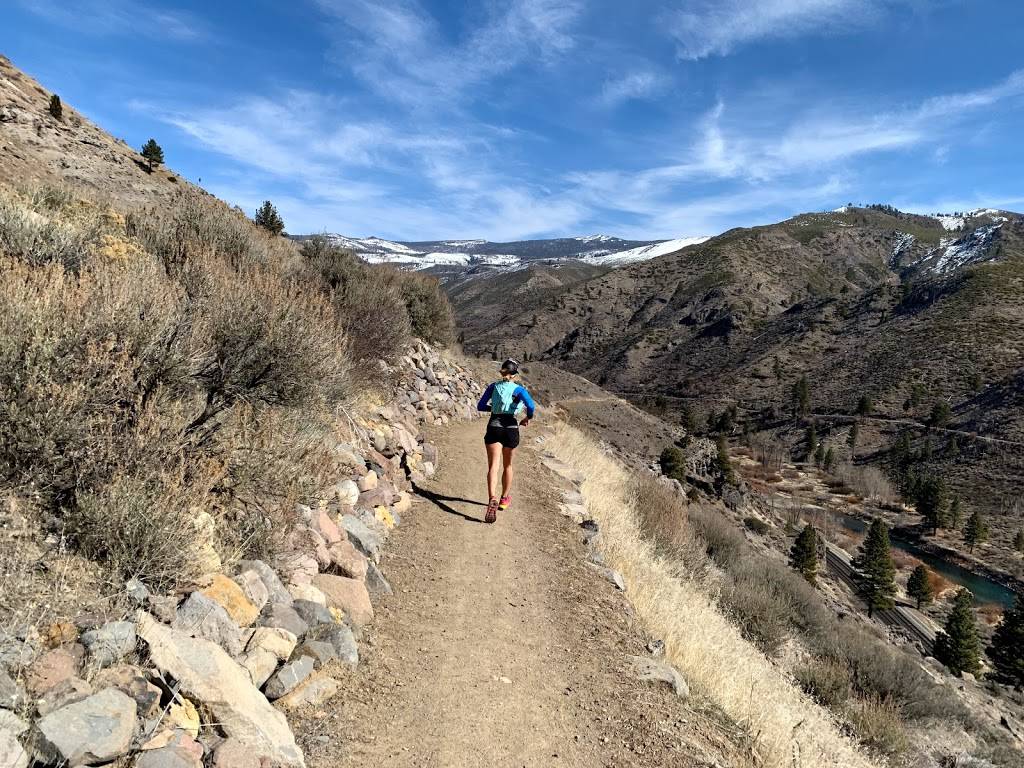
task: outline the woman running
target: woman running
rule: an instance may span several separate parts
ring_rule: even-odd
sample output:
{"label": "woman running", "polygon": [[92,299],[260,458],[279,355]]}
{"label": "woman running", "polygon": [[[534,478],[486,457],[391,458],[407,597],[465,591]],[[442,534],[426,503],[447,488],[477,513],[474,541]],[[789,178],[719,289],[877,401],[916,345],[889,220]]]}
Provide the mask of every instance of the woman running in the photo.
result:
{"label": "woman running", "polygon": [[[536,405],[526,389],[515,381],[519,367],[518,362],[509,358],[501,366],[500,372],[502,379],[487,386],[478,404],[477,410],[491,413],[484,438],[488,461],[488,505],[484,522],[495,523],[498,509],[505,510],[511,505],[510,493],[513,477],[512,459],[520,440],[519,428],[527,426],[534,415]],[[501,458],[502,475],[500,500],[497,495],[499,454]],[[522,405],[526,410],[526,417],[521,421],[517,421],[517,411]]]}

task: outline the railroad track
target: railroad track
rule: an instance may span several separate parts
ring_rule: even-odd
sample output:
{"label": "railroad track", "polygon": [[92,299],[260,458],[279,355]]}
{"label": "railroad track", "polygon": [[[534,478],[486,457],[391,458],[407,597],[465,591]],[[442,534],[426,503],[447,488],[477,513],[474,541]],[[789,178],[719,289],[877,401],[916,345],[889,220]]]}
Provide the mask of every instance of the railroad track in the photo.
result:
{"label": "railroad track", "polygon": [[[936,632],[926,618],[911,605],[905,601],[897,598],[897,604],[893,609],[875,612],[875,616],[885,624],[896,629],[914,641],[920,643],[930,651],[934,644]],[[826,564],[830,572],[856,592],[857,586],[856,576],[850,555],[834,544],[826,542]]]}

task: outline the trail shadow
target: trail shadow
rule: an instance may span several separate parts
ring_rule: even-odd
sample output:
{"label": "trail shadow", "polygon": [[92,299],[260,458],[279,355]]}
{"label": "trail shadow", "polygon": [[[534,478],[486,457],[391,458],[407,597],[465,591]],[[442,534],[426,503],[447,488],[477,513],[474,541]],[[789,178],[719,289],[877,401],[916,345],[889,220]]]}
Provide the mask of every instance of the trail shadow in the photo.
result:
{"label": "trail shadow", "polygon": [[466,514],[455,509],[445,502],[449,501],[469,504],[486,507],[486,504],[478,501],[457,497],[444,496],[420,487],[414,484],[413,487],[414,492],[421,497],[431,502],[440,509],[448,513],[461,518],[469,522],[485,524],[484,520]]}

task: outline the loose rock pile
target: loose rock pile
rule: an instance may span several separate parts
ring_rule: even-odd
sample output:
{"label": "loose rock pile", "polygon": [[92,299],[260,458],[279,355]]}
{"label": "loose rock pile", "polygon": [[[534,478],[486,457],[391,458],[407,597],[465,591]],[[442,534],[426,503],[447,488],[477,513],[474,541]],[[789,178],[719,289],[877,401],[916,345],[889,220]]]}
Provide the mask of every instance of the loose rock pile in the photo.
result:
{"label": "loose rock pile", "polygon": [[267,765],[304,766],[304,760],[284,713],[297,707],[322,704],[338,690],[337,676],[358,664],[361,630],[374,619],[373,600],[392,591],[381,568],[382,548],[390,531],[411,508],[414,484],[434,474],[440,460],[436,447],[425,441],[419,427],[473,417],[480,386],[465,369],[420,342],[390,372],[399,384],[391,403],[353,416],[355,439],[333,446],[345,473],[316,506],[298,506],[299,523],[288,533],[286,551],[273,565],[257,560],[240,561],[228,572],[213,572],[186,595],[155,595],[136,579],[125,585],[125,596],[138,609],[121,621],[100,622],[89,615],[39,631],[34,628],[0,629],[0,768],[26,768],[30,764],[100,765],[133,754],[135,764],[147,768],[262,768]]}

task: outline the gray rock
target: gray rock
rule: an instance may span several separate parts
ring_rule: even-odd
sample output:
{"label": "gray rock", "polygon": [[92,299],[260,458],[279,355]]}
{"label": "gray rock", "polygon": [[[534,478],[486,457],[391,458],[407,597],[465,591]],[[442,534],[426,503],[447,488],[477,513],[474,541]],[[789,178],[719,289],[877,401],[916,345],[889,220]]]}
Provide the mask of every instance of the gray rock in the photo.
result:
{"label": "gray rock", "polygon": [[239,662],[248,674],[250,680],[254,687],[261,688],[275,671],[278,665],[278,658],[269,650],[262,648],[256,648],[247,651],[239,658]]}
{"label": "gray rock", "polygon": [[17,709],[21,707],[26,701],[26,693],[19,683],[13,679],[4,667],[0,666],[0,708]]}
{"label": "gray rock", "polygon": [[647,644],[647,650],[655,657],[660,657],[664,655],[665,646],[663,641],[659,639],[652,639]]}
{"label": "gray rock", "polygon": [[301,638],[307,633],[309,626],[291,605],[271,602],[265,608],[258,622],[263,626],[283,629],[289,632],[297,638]]}
{"label": "gray rock", "polygon": [[92,662],[102,668],[109,666],[135,651],[137,641],[134,623],[125,621],[109,622],[97,629],[82,633],[80,640],[89,653]]}
{"label": "gray rock", "polygon": [[178,605],[178,599],[173,596],[150,595],[148,599],[148,607],[150,612],[161,621],[169,624],[175,619]]}
{"label": "gray rock", "polygon": [[72,677],[61,682],[43,693],[35,702],[36,709],[38,716],[44,716],[63,707],[85,699],[93,694],[93,687],[86,681],[77,677]]}
{"label": "gray rock", "polygon": [[215,642],[233,656],[240,654],[244,645],[240,628],[235,623],[220,604],[200,592],[192,592],[182,605],[178,607],[175,619],[172,623],[172,628],[190,635]]}
{"label": "gray rock", "polygon": [[351,628],[343,624],[335,624],[331,625],[320,625],[312,629],[309,638],[330,643],[334,650],[338,659],[353,667],[357,665],[359,660],[358,647],[355,637]]}
{"label": "gray rock", "polygon": [[393,591],[391,586],[378,567],[373,561],[369,561],[365,581],[366,587],[369,593],[373,597],[378,597],[384,595],[392,595]]}
{"label": "gray rock", "polygon": [[167,746],[143,751],[135,761],[135,768],[201,768],[202,764],[201,760],[197,758],[196,754],[179,746]]}
{"label": "gray rock", "polygon": [[7,768],[26,768],[29,764],[28,756],[14,734],[6,730],[0,728],[0,766]]}
{"label": "gray rock", "polygon": [[246,560],[239,563],[239,571],[252,570],[257,573],[267,589],[270,602],[291,605],[292,597],[281,580],[273,569],[265,563],[259,560]]}
{"label": "gray rock", "polygon": [[341,520],[342,526],[345,530],[350,541],[355,547],[373,562],[378,562],[382,543],[382,538],[379,534],[372,530],[360,519],[352,515],[344,515]]}
{"label": "gray rock", "polygon": [[304,683],[287,695],[276,702],[277,706],[287,709],[291,709],[302,706],[318,706],[333,696],[340,688],[338,681],[328,676],[319,676]]}
{"label": "gray rock", "polygon": [[109,688],[80,701],[61,708],[44,717],[36,723],[41,734],[44,748],[55,760],[64,762],[70,766],[91,765],[108,762],[128,752],[136,729],[136,704],[134,700],[117,689]]}
{"label": "gray rock", "polygon": [[18,669],[27,665],[32,661],[39,651],[38,644],[0,634],[0,668],[6,668],[12,670]]}
{"label": "gray rock", "polygon": [[664,661],[638,656],[626,656],[627,660],[633,668],[636,677],[643,681],[664,684],[671,688],[676,695],[684,698],[689,695],[689,688],[682,676],[671,665]]}
{"label": "gray rock", "polygon": [[147,643],[153,665],[177,680],[182,694],[202,704],[210,713],[224,735],[247,744],[257,756],[265,756],[273,763],[302,768],[304,760],[284,715],[275,709],[251,683],[247,672],[231,659],[220,646],[205,640],[193,638],[160,624],[143,612],[137,618],[137,633]]}
{"label": "gray rock", "polygon": [[308,625],[312,627],[318,624],[330,624],[334,623],[334,618],[328,609],[324,605],[311,601],[298,599],[294,601],[293,608],[302,620]]}
{"label": "gray rock", "polygon": [[[5,709],[0,709],[0,733],[6,732],[15,736],[19,736],[28,731],[30,726],[13,712]],[[0,765],[4,765],[1,759]]]}
{"label": "gray rock", "polygon": [[126,595],[138,606],[144,606],[150,596],[150,592],[146,586],[137,578],[133,578],[126,582],[125,587]]}
{"label": "gray rock", "polygon": [[586,564],[598,573],[604,578],[614,584],[619,590],[626,591],[626,585],[622,576],[618,571],[590,562]]}
{"label": "gray rock", "polygon": [[270,596],[269,591],[259,573],[253,569],[247,569],[240,572],[234,579],[235,583],[239,586],[245,596],[258,610],[262,610],[265,605],[270,601]]}
{"label": "gray rock", "polygon": [[306,656],[312,658],[316,669],[320,669],[324,665],[338,658],[338,654],[331,643],[323,640],[307,640],[298,648],[297,648],[294,655],[296,659]]}
{"label": "gray rock", "polygon": [[264,691],[268,699],[272,700],[282,697],[294,689],[312,674],[315,668],[315,662],[313,658],[308,656],[303,656],[285,664],[267,681]]}

